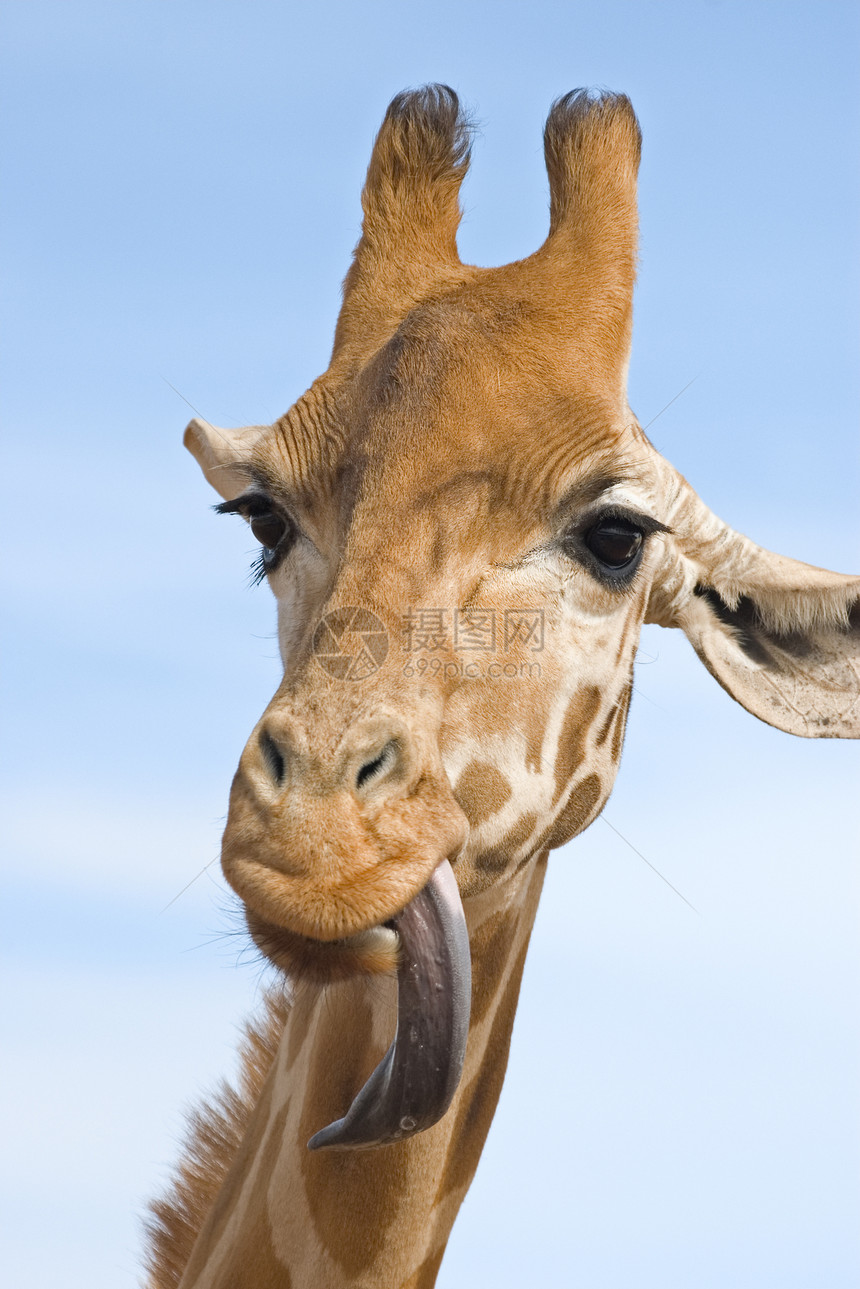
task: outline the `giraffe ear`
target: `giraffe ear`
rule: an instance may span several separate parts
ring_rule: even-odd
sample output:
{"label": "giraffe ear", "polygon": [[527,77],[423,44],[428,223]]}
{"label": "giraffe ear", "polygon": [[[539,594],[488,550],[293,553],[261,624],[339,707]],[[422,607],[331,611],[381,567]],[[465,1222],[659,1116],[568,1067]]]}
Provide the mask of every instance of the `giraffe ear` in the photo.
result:
{"label": "giraffe ear", "polygon": [[200,466],[208,482],[225,500],[232,500],[247,487],[249,480],[249,469],[251,454],[258,440],[269,427],[263,426],[253,426],[236,429],[219,428],[195,417],[186,427],[183,442]]}
{"label": "giraffe ear", "polygon": [[668,619],[656,583],[649,618],[682,628],[702,661],[719,683],[754,716],[788,733],[808,737],[860,737],[860,578],[830,572],[764,550],[716,519],[697,499],[699,512],[695,539],[686,542],[681,524],[673,532],[685,565],[686,597],[673,605]]}

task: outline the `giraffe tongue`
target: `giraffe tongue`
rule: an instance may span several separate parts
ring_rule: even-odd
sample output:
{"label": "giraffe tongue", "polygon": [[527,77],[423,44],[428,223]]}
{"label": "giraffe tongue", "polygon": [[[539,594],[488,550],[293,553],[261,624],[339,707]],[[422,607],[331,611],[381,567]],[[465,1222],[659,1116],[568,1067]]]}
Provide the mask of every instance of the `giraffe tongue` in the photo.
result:
{"label": "giraffe tongue", "polygon": [[396,1035],[385,1056],[355,1098],[346,1115],[315,1134],[308,1143],[308,1148],[367,1148],[399,1141],[433,1126],[447,1110],[456,1091],[462,1071],[468,1033],[471,991],[471,971],[468,935],[456,881],[449,862],[442,861],[425,887],[392,921],[401,941],[401,964],[398,970],[398,1018]]}

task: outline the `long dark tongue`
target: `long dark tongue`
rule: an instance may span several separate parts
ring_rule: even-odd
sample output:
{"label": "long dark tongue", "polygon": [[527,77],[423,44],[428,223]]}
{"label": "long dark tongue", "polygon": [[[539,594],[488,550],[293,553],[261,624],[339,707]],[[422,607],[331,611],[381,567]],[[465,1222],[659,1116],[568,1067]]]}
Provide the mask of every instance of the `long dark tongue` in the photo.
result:
{"label": "long dark tongue", "polygon": [[468,933],[456,882],[449,862],[443,860],[423,889],[392,922],[401,940],[401,963],[398,969],[398,1020],[395,1038],[385,1056],[355,1098],[346,1115],[315,1134],[308,1143],[308,1148],[368,1148],[399,1141],[431,1127],[445,1114],[457,1089],[465,1056],[471,1000],[471,972]]}

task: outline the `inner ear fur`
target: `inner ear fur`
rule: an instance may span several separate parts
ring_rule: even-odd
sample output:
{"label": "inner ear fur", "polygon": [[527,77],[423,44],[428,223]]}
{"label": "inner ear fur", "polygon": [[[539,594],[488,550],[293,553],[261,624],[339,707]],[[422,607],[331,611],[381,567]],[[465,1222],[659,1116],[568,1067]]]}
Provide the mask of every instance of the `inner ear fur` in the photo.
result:
{"label": "inner ear fur", "polygon": [[193,418],[186,428],[183,439],[184,445],[197,462],[211,486],[226,500],[233,500],[247,487],[249,480],[248,468],[255,445],[269,427],[263,426],[252,426],[235,429],[217,427],[199,418]]}
{"label": "inner ear fur", "polygon": [[[652,612],[651,618],[684,630],[701,660],[722,686],[752,714],[783,731],[806,737],[860,737],[860,579],[811,566],[767,551],[720,522],[696,499],[699,516],[692,521],[701,536],[685,542],[683,520],[671,540],[680,547],[686,591],[676,596],[670,616]],[[655,601],[662,595],[655,585]]]}

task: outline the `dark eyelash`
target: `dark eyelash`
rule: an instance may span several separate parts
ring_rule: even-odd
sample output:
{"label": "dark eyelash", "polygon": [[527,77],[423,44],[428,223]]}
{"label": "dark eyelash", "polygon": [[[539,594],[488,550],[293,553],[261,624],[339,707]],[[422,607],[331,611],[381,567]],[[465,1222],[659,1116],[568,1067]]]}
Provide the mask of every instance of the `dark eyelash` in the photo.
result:
{"label": "dark eyelash", "polygon": [[[245,492],[237,498],[216,504],[212,509],[218,514],[240,514],[248,523],[254,517],[255,509],[259,512],[262,507],[265,511],[273,507],[267,495],[256,492]],[[275,566],[274,562],[266,564],[266,549],[262,548],[256,556],[251,565],[249,573],[249,586],[256,587],[262,583]],[[293,532],[296,531],[294,523],[290,520]]]}
{"label": "dark eyelash", "polygon": [[[249,501],[252,505],[257,498],[244,494],[233,500],[227,500],[213,506],[212,508],[218,515],[233,514],[238,514],[247,520],[248,516]],[[249,587],[257,587],[266,579],[268,571],[265,562],[265,551],[261,549],[252,562],[249,572]]]}
{"label": "dark eyelash", "polygon": [[649,515],[618,505],[611,505],[598,509],[581,520],[576,526],[576,531],[584,532],[601,521],[609,519],[619,519],[627,522],[639,528],[643,533],[647,537],[660,532],[668,534],[672,534],[672,529],[658,520]]}
{"label": "dark eyelash", "polygon": [[260,585],[266,578],[269,570],[267,569],[264,557],[265,553],[262,549],[253,561],[250,567],[249,584],[254,587]]}
{"label": "dark eyelash", "polygon": [[271,508],[272,504],[266,495],[256,492],[246,492],[232,500],[226,500],[211,507],[219,515],[229,514],[239,514],[244,518],[253,517],[256,508],[258,511],[260,507]]}
{"label": "dark eyelash", "polygon": [[220,515],[237,513],[242,514],[249,500],[244,494],[234,500],[226,500],[213,506],[212,509],[215,513]]}

